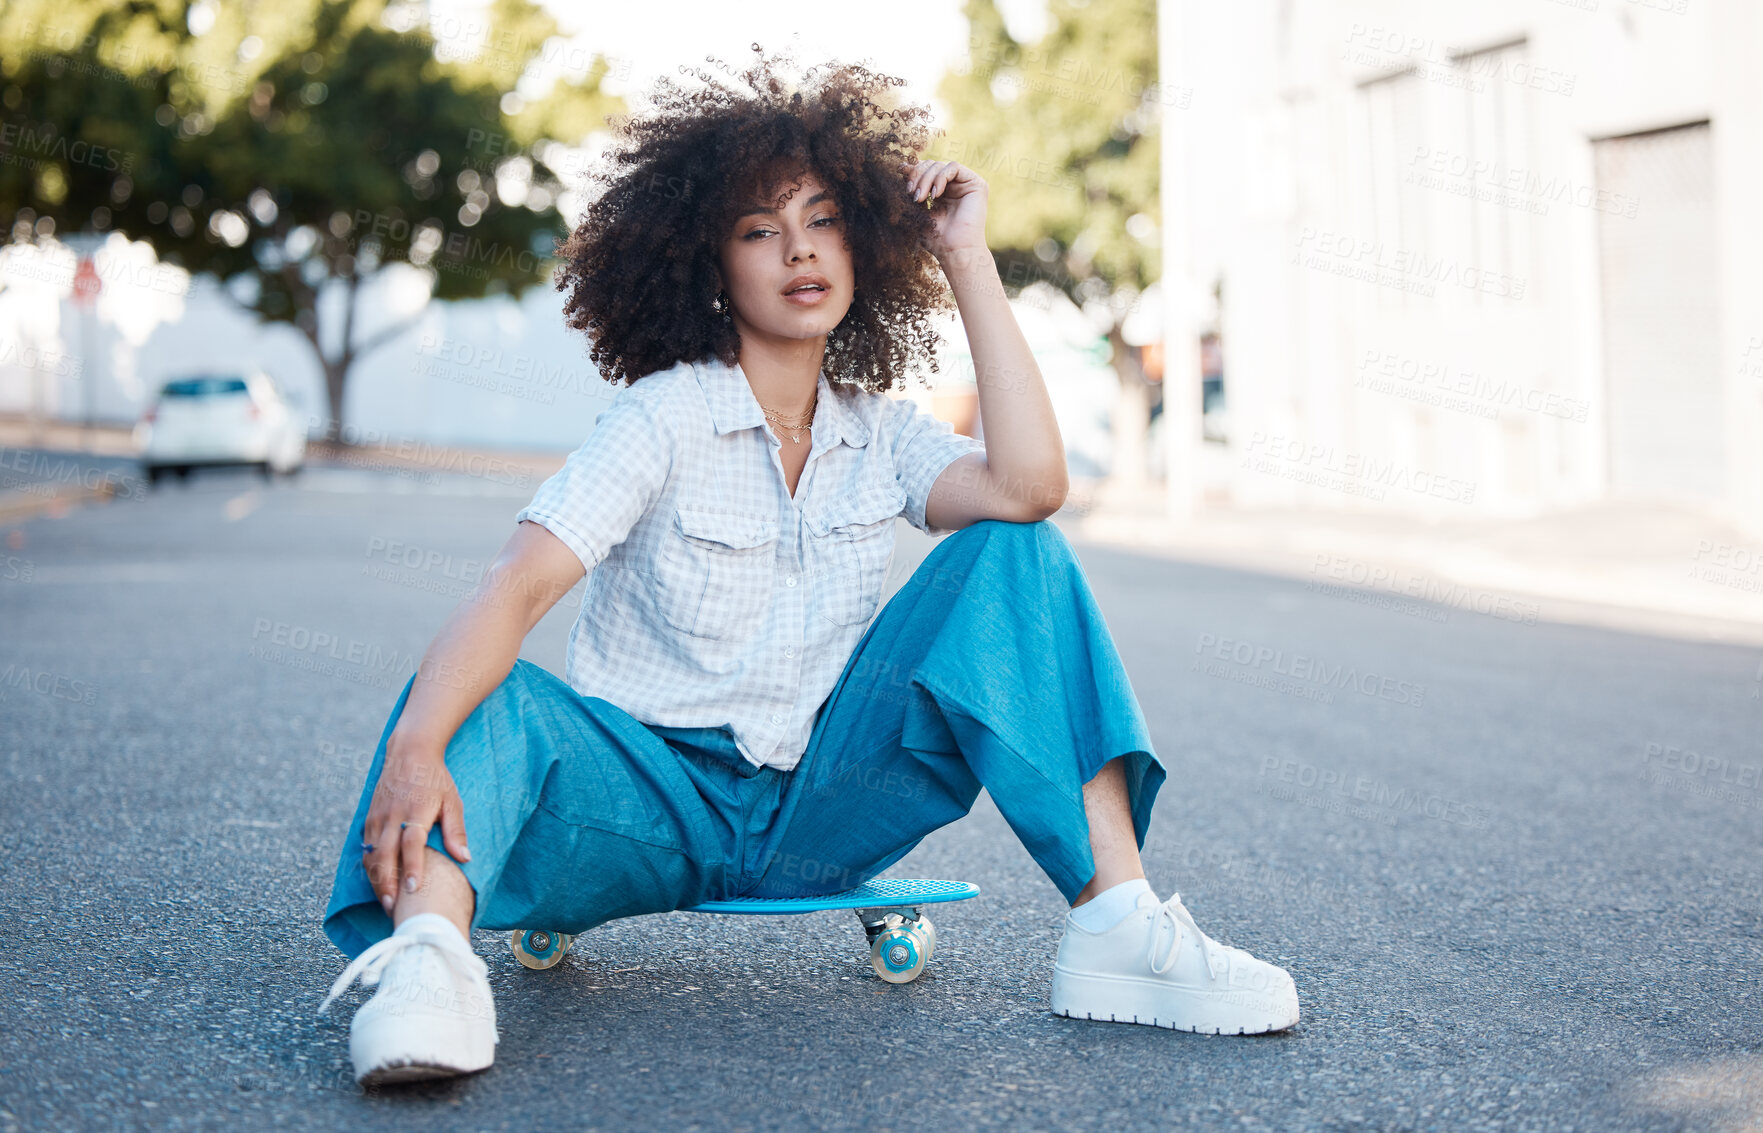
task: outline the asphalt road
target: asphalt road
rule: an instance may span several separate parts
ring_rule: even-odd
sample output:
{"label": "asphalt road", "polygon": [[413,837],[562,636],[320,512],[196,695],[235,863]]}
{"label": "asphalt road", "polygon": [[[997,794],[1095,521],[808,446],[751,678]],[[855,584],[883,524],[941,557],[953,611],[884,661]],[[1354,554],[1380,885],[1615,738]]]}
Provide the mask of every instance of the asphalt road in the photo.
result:
{"label": "asphalt road", "polygon": [[[1063,903],[989,803],[930,838],[894,873],[974,880],[984,895],[940,912],[937,962],[916,984],[882,985],[847,914],[742,919],[673,914],[617,922],[587,935],[560,969],[530,973],[514,963],[503,934],[481,933],[503,1029],[495,1068],[464,1080],[362,1093],[348,1071],[347,1023],[362,990],[319,1017],[315,1009],[344,960],[319,929],[336,855],[373,747],[398,688],[472,571],[495,551],[532,486],[315,468],[293,486],[213,474],[0,533],[0,1131],[74,1128],[523,1130],[1016,1127],[1026,1129],[1743,1129],[1763,1119],[1763,894],[1759,652],[1389,602],[1248,574],[1078,545],[1170,771],[1145,852],[1159,894],[1179,889],[1205,930],[1290,968],[1303,998],[1303,1023],[1278,1037],[1220,1038],[1055,1018],[1046,1005]],[[351,644],[362,662],[263,648],[281,624]],[[558,671],[571,611],[560,607],[529,640],[526,657]],[[927,548],[904,524],[894,586]]]}

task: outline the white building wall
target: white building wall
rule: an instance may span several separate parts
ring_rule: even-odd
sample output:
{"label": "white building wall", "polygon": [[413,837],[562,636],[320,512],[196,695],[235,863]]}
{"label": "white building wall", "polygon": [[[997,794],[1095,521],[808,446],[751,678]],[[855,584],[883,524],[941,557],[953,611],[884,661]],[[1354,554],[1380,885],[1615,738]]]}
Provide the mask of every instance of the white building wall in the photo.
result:
{"label": "white building wall", "polygon": [[[147,244],[114,236],[89,249],[106,284],[94,307],[81,306],[69,296],[77,253],[59,242],[0,250],[0,414],[41,415],[47,420],[127,424],[135,422],[166,380],[198,373],[260,367],[279,382],[317,436],[327,412],[321,366],[304,336],[288,323],[262,324],[226,296],[216,282],[157,262]],[[408,441],[500,449],[566,451],[579,445],[617,391],[591,364],[586,337],[565,325],[561,292],[540,285],[515,298],[432,303],[413,269],[397,266],[366,284],[358,313],[358,339],[415,317],[409,329],[357,361],[345,391],[345,436],[367,444]],[[1111,461],[1110,408],[1117,386],[1104,338],[1085,314],[1061,294],[1041,288],[1011,303],[1047,382],[1074,476],[1106,475]],[[958,315],[943,325],[942,375],[910,375],[902,391],[935,414],[934,393],[972,391],[973,365]],[[334,334],[343,322],[339,286],[321,297],[321,328]]]}
{"label": "white building wall", "polygon": [[1759,273],[1758,217],[1737,195],[1755,183],[1763,142],[1756,59],[1763,56],[1756,6],[1743,0],[1576,0],[1436,4],[1433,0],[1253,0],[1228,6],[1164,0],[1192,37],[1184,55],[1194,96],[1180,126],[1191,162],[1182,187],[1188,208],[1165,217],[1189,233],[1195,275],[1202,286],[1221,279],[1231,501],[1247,505],[1396,510],[1427,515],[1530,514],[1610,496],[1604,318],[1599,273],[1599,223],[1645,223],[1647,202],[1601,196],[1593,164],[1594,139],[1712,119],[1719,269],[1707,286],[1720,289],[1725,420],[1705,423],[1729,470],[1709,505],[1757,515],[1763,340],[1754,343]]}

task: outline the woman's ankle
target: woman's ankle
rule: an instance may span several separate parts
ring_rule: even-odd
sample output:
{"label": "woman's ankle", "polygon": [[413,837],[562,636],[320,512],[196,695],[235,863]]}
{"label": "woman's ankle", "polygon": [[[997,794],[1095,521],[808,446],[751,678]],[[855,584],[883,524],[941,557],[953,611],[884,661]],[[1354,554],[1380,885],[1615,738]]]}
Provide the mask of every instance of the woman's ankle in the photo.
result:
{"label": "woman's ankle", "polygon": [[424,884],[415,892],[400,891],[391,914],[395,930],[411,917],[426,913],[438,914],[450,922],[469,943],[471,922],[475,911],[475,892],[456,863],[450,857],[425,845]]}

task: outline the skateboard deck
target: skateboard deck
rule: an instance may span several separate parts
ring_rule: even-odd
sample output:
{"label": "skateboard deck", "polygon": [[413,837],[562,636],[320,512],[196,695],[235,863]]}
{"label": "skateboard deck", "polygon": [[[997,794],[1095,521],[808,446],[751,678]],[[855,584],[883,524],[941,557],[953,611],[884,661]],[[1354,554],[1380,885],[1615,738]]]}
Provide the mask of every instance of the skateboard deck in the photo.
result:
{"label": "skateboard deck", "polygon": [[[908,983],[922,973],[934,953],[937,930],[921,910],[923,906],[969,899],[978,895],[978,887],[966,882],[924,879],[873,879],[851,889],[819,896],[772,898],[748,897],[706,902],[680,911],[732,915],[793,915],[826,910],[854,909],[869,940],[872,966],[883,980],[892,983]],[[509,939],[517,960],[525,967],[542,970],[556,965],[566,955],[576,936],[542,929],[516,929]]]}
{"label": "skateboard deck", "polygon": [[743,915],[795,914],[826,910],[857,909],[886,906],[918,906],[969,899],[978,895],[979,889],[970,883],[940,880],[900,879],[873,879],[848,890],[820,896],[773,898],[740,898],[707,902],[682,911]]}

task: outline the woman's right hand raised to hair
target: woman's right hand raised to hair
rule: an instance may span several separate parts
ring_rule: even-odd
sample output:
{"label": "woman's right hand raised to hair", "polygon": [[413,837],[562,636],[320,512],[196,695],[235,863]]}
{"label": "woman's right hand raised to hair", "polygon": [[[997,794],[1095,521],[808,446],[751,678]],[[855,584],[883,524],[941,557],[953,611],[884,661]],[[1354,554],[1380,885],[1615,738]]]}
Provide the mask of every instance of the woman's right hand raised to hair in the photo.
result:
{"label": "woman's right hand raised to hair", "polygon": [[469,861],[462,800],[444,761],[444,752],[427,745],[398,745],[396,734],[388,744],[385,760],[363,826],[363,858],[367,876],[385,911],[391,914],[399,892],[419,893],[424,885],[425,847],[429,831],[438,821],[447,852],[460,862]]}

